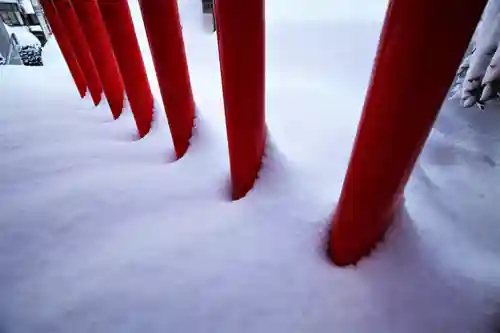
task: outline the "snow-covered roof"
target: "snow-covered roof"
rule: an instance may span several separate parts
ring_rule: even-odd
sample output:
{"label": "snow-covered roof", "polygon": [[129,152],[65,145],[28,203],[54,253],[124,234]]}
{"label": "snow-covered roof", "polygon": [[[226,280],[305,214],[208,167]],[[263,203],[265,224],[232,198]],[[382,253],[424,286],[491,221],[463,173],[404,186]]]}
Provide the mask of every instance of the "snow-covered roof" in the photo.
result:
{"label": "snow-covered roof", "polygon": [[7,31],[10,35],[14,33],[16,35],[18,42],[22,45],[27,45],[40,44],[40,41],[29,31],[27,27],[21,26],[12,27],[7,25],[2,22],[0,23],[5,25]]}
{"label": "snow-covered roof", "polygon": [[33,14],[35,13],[34,9],[30,0],[21,0],[19,1],[21,5],[24,9],[27,14]]}

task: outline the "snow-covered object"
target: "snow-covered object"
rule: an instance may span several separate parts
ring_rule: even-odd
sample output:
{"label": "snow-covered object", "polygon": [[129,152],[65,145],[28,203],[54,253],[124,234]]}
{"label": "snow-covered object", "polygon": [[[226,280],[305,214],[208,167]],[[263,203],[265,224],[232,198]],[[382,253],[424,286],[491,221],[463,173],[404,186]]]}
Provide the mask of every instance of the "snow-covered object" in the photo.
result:
{"label": "snow-covered object", "polygon": [[[486,72],[498,45],[500,41],[500,0],[489,0],[482,19],[478,27],[474,37],[474,52],[470,55],[469,64],[462,86],[461,98],[463,106],[468,107],[475,105],[482,100],[483,90],[483,79]],[[487,96],[489,90],[488,87]]]}
{"label": "snow-covered object", "polygon": [[483,91],[480,99],[483,103],[491,99],[499,97],[500,87],[500,40],[495,52],[485,73],[482,84],[483,87]]}
{"label": "snow-covered object", "polygon": [[9,34],[10,35],[14,33],[20,45],[41,45],[41,44],[37,37],[30,32],[28,28],[29,27],[22,26],[10,27],[12,26],[5,25],[6,28]]}
{"label": "snow-covered object", "polygon": [[41,66],[43,65],[42,56],[42,49],[40,45],[24,45],[19,48],[19,57],[20,55],[22,61],[25,66]]}
{"label": "snow-covered object", "polygon": [[462,88],[465,77],[470,66],[470,62],[472,55],[475,51],[474,43],[471,43],[467,51],[457,72],[452,86],[450,90],[450,99],[460,98],[462,93]]}

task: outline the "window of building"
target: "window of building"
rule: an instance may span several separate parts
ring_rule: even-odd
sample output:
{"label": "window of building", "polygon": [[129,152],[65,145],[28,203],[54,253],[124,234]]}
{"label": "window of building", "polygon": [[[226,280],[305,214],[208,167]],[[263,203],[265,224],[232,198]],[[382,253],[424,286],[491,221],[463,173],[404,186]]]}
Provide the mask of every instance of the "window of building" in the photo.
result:
{"label": "window of building", "polygon": [[213,0],[202,0],[203,12],[205,14],[212,14],[213,12]]}
{"label": "window of building", "polygon": [[35,25],[39,25],[39,21],[36,15],[34,14],[26,14],[25,17],[26,22],[27,20],[28,25],[32,26]]}
{"label": "window of building", "polygon": [[0,12],[0,17],[4,23],[5,23],[10,26],[18,26],[22,25],[22,23],[19,18],[19,15],[15,15],[17,14],[14,12]]}

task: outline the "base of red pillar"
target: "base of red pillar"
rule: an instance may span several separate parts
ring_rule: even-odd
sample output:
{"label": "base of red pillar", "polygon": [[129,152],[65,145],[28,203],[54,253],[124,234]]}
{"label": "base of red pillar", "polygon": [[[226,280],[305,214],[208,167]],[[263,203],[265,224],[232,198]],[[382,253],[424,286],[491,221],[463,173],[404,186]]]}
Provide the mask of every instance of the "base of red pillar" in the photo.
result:
{"label": "base of red pillar", "polygon": [[192,134],[195,116],[195,105],[190,80],[178,9],[177,0],[141,0],[139,2],[155,68],[169,126],[177,158],[181,158],[187,151]]}
{"label": "base of red pillar", "polygon": [[244,197],[254,184],[261,166],[266,142],[265,107],[265,11],[264,0],[241,1],[227,0],[217,0],[215,6],[217,25],[217,32],[227,134],[229,152],[232,187],[232,195],[234,200]]}
{"label": "base of red pillar", "polygon": [[83,72],[78,62],[70,41],[69,37],[66,32],[55,7],[51,0],[41,0],[40,3],[44,11],[46,17],[50,25],[69,70],[77,88],[81,98],[85,98],[87,91],[87,83]]}
{"label": "base of red pillar", "polygon": [[123,80],[130,107],[136,123],[139,136],[141,138],[148,134],[152,126],[154,101],[147,76],[141,52],[134,28],[130,11],[127,0],[98,0],[98,4],[104,21]]}
{"label": "base of red pillar", "polygon": [[90,51],[100,77],[105,94],[113,116],[116,120],[122,112],[124,101],[124,88],[121,76],[113,52],[111,44],[106,28],[102,19],[101,13],[96,0],[72,0],[73,6],[78,17],[83,32],[90,49]]}
{"label": "base of red pillar", "polygon": [[329,253],[333,261],[340,265],[354,264],[370,252],[383,237],[391,224],[396,210],[399,205],[407,182],[431,129],[482,13],[487,0],[467,0],[458,7],[455,0],[410,0],[404,1],[390,0],[372,75],[355,142],[337,209],[333,218],[330,238]]}

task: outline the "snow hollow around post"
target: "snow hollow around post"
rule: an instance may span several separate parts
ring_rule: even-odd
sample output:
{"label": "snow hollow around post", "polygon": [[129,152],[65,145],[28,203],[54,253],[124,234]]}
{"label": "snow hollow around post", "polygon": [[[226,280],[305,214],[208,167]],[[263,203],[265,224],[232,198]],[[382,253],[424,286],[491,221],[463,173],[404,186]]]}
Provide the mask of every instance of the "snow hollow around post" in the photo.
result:
{"label": "snow hollow around post", "polygon": [[400,212],[384,243],[355,267],[337,268],[326,259],[324,248],[329,219],[338,198],[361,110],[386,5],[385,1],[307,1],[275,0],[267,1],[267,116],[270,135],[266,159],[255,187],[244,199],[231,203],[227,198],[229,166],[215,34],[204,31],[200,0],[187,0],[179,2],[198,116],[190,150],[181,160],[173,161],[173,149],[136,0],[130,3],[157,106],[153,131],[143,139],[134,141],[134,120],[128,109],[115,122],[105,102],[95,109],[88,97],[81,101],[54,40],[49,41],[43,53],[46,66],[36,68],[0,66],[0,332],[100,333],[121,332],[188,332],[192,333],[293,332],[474,333],[493,332],[500,312],[500,220],[498,209],[500,194],[500,107],[491,104],[482,112],[461,109],[456,101],[446,102],[406,190],[406,208]]}

